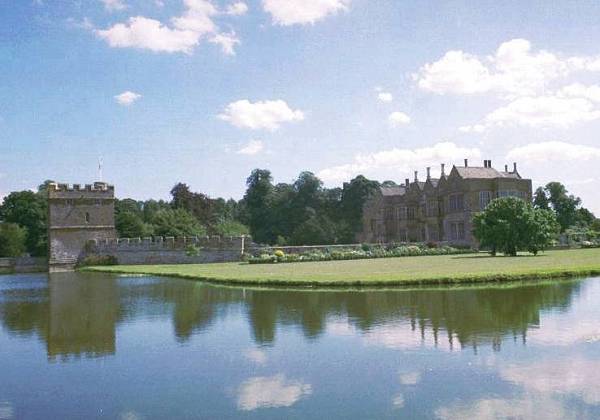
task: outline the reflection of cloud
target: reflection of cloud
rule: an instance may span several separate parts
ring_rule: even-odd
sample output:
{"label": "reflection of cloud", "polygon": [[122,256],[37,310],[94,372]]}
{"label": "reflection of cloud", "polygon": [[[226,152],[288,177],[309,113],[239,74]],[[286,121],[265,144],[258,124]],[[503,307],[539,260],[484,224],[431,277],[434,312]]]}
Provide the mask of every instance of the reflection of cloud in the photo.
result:
{"label": "reflection of cloud", "polygon": [[417,329],[413,330],[409,325],[396,323],[380,325],[374,328],[364,334],[365,344],[381,346],[388,348],[404,350],[422,348],[422,347],[435,348],[443,350],[450,351],[451,347],[447,333],[444,331],[438,331],[437,342],[432,330],[426,329],[422,335],[420,330]]}
{"label": "reflection of cloud", "polygon": [[404,396],[400,393],[399,393],[395,395],[392,400],[392,403],[395,408],[400,408],[404,407],[405,399],[404,401]]}
{"label": "reflection of cloud", "polygon": [[595,341],[600,334],[600,325],[591,319],[585,319],[576,321],[567,317],[562,318],[554,318],[544,319],[539,329],[532,329],[528,331],[527,340],[529,344],[537,344],[555,346],[569,346],[580,343]]}
{"label": "reflection of cloud", "polygon": [[295,380],[286,380],[285,375],[279,374],[269,377],[257,377],[251,378],[245,382],[240,386],[237,404],[239,409],[244,410],[253,410],[258,408],[271,407],[289,407],[305,396],[312,394],[312,386]]}
{"label": "reflection of cloud", "polygon": [[6,420],[14,418],[14,410],[13,406],[10,402],[6,401],[0,401],[0,420]]}
{"label": "reflection of cloud", "polygon": [[347,320],[343,319],[335,319],[327,322],[327,333],[331,335],[338,336],[353,336],[357,334],[356,330]]}
{"label": "reflection of cloud", "polygon": [[406,385],[416,385],[420,380],[420,372],[410,372],[412,373],[401,374],[400,376],[400,380],[401,384]]}
{"label": "reflection of cloud", "polygon": [[515,365],[499,370],[502,378],[522,386],[529,390],[544,393],[575,394],[588,404],[600,404],[600,369],[600,361],[585,360],[581,359],[553,360],[548,360],[527,365]]}
{"label": "reflection of cloud", "polygon": [[244,351],[244,355],[246,358],[259,365],[263,365],[265,364],[267,360],[267,356],[265,352],[261,350],[257,349],[248,349]]}
{"label": "reflection of cloud", "polygon": [[125,411],[127,412],[122,412],[120,415],[120,419],[123,420],[137,420],[142,419],[142,416],[136,412],[134,411]]}
{"label": "reflection of cloud", "polygon": [[576,416],[566,411],[564,407],[558,402],[551,399],[533,398],[526,398],[522,399],[481,399],[469,404],[455,404],[448,407],[439,408],[435,412],[436,417],[440,419],[476,419],[535,418],[548,420],[555,419],[575,419]]}

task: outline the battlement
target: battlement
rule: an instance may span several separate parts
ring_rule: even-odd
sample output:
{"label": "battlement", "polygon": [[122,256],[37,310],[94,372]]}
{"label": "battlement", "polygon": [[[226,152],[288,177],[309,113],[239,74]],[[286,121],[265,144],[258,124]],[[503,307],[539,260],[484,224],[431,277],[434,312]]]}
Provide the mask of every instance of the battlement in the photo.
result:
{"label": "battlement", "polygon": [[199,237],[195,236],[193,237],[157,237],[135,238],[95,239],[90,240],[87,245],[89,252],[104,253],[115,251],[149,251],[172,250],[183,250],[191,246],[210,249],[224,249],[241,251],[252,244],[252,238],[248,236],[225,237],[217,236],[210,236]]}
{"label": "battlement", "polygon": [[114,199],[114,186],[103,182],[96,182],[92,184],[84,184],[86,185],[77,184],[53,183],[48,183],[48,199],[83,199],[87,198],[96,199]]}
{"label": "battlement", "polygon": [[48,191],[57,192],[85,191],[94,192],[107,192],[114,191],[114,186],[104,182],[95,182],[92,184],[85,184],[82,188],[82,184],[69,184],[52,182],[48,184]]}

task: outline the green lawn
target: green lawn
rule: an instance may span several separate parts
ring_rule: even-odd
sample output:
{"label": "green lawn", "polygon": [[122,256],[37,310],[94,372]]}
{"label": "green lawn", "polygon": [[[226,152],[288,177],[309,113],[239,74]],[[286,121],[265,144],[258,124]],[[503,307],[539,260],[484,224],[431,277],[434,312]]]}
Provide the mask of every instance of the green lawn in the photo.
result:
{"label": "green lawn", "polygon": [[135,274],[144,274],[179,277],[232,284],[311,286],[379,286],[429,284],[443,284],[467,282],[499,281],[578,276],[600,275],[600,249],[550,251],[537,256],[525,255],[514,257],[493,257],[483,254],[406,257],[340,261],[267,264],[224,263],[193,265],[152,265],[87,267],[83,270]]}

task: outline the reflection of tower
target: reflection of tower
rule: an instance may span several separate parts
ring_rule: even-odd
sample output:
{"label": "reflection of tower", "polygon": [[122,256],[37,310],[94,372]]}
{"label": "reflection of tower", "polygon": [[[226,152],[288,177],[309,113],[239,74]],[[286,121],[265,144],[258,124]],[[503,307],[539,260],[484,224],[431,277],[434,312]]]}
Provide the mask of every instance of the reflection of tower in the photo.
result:
{"label": "reflection of tower", "polygon": [[62,271],[72,269],[81,256],[88,241],[94,239],[107,239],[116,237],[114,218],[114,187],[103,182],[97,182],[92,185],[87,185],[83,188],[76,184],[71,187],[65,184],[49,183],[48,188],[48,210],[49,263],[50,271]]}
{"label": "reflection of tower", "polygon": [[76,273],[58,273],[50,275],[49,288],[49,306],[47,340],[47,351],[49,359],[53,359],[59,356],[66,358],[73,356],[96,357],[115,353],[115,329],[120,315],[120,302],[116,279],[101,275],[95,275],[83,280]]}

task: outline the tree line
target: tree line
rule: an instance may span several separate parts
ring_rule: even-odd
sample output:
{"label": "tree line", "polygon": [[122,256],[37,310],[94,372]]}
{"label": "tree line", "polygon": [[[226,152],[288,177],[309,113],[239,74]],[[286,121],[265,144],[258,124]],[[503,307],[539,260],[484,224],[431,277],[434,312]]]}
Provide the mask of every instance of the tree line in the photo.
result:
{"label": "tree line", "polygon": [[[178,183],[170,191],[170,200],[136,200],[128,198],[115,200],[115,222],[119,237],[180,236],[193,236],[212,235],[235,236],[249,233],[256,242],[265,244],[288,245],[332,244],[351,243],[362,228],[362,208],[367,199],[382,186],[396,185],[391,181],[377,182],[360,175],[336,188],[325,188],[322,181],[311,172],[304,171],[291,183],[274,183],[271,171],[264,169],[254,169],[246,180],[246,192],[241,200],[212,198],[200,192],[194,192],[184,183]],[[0,206],[0,256],[13,256],[27,253],[37,256],[45,256],[47,251],[47,184],[52,181],[46,181],[35,191],[15,191],[6,196]],[[536,190],[533,203],[536,208],[549,210],[555,215],[562,233],[590,237],[600,232],[600,220],[582,206],[579,198],[569,194],[563,184],[552,182]]]}

